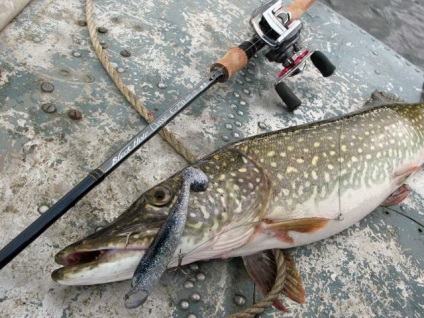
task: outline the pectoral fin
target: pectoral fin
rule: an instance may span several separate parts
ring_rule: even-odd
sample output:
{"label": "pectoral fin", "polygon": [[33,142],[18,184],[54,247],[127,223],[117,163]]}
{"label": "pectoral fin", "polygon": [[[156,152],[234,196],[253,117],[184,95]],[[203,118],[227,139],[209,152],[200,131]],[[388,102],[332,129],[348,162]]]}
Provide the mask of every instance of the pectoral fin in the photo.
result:
{"label": "pectoral fin", "polygon": [[396,177],[399,184],[401,184],[408,178],[413,174],[419,170],[420,170],[421,167],[419,166],[407,166],[405,167],[399,168],[395,173],[395,177]]}
{"label": "pectoral fin", "polygon": [[406,199],[409,193],[409,189],[408,185],[404,184],[401,186],[386,199],[381,205],[384,206],[388,206],[395,205],[400,203],[405,199]]}
{"label": "pectoral fin", "polygon": [[[277,267],[274,256],[271,250],[267,250],[251,255],[243,257],[244,264],[249,275],[253,281],[259,288],[261,292],[265,295],[270,291],[275,281],[277,273],[276,274]],[[292,258],[286,251],[284,254],[286,265],[286,277],[282,293],[291,299],[299,303],[305,303],[305,291],[299,274]],[[287,309],[279,299],[275,300],[273,305],[277,308],[283,311],[287,311]]]}
{"label": "pectoral fin", "polygon": [[277,237],[284,241],[289,243],[293,243],[293,239],[288,235],[288,231],[294,231],[304,233],[311,233],[324,227],[325,227],[329,220],[325,218],[302,218],[304,219],[299,219],[283,221],[278,221],[267,219],[262,220],[266,225],[266,229],[275,231],[277,233]]}

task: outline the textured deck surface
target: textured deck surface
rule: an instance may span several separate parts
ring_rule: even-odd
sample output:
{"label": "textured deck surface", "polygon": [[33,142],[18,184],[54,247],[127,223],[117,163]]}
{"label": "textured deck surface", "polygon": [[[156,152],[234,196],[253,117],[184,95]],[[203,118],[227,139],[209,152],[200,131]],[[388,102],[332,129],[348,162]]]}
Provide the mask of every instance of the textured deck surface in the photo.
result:
{"label": "textured deck surface", "polygon": [[[88,171],[98,165],[146,124],[117,91],[91,49],[88,31],[77,22],[84,19],[84,1],[33,0],[24,10],[0,35],[0,247],[7,243],[85,176]],[[186,163],[160,137],[155,137],[47,231],[0,273],[0,317],[146,317],[186,317],[190,312],[199,317],[220,317],[252,304],[253,290],[240,260],[203,262],[186,268],[188,274],[170,271],[142,309],[126,310],[122,297],[128,290],[130,281],[89,287],[67,287],[59,285],[50,279],[50,274],[56,267],[54,256],[61,248],[93,231],[121,213],[146,189],[182,168]],[[263,132],[332,117],[360,108],[375,89],[390,92],[409,102],[419,101],[424,77],[422,71],[357,27],[317,2],[304,17],[303,40],[310,48],[325,51],[337,68],[336,74],[324,80],[310,64],[302,75],[285,81],[305,103],[293,113],[287,113],[272,88],[280,67],[266,62],[262,52],[232,81],[214,87],[168,126],[199,158],[228,142]],[[307,294],[306,302],[303,306],[285,300],[291,311],[287,317],[424,317],[424,239],[423,235],[424,211],[424,175],[421,171],[411,181],[411,196],[399,206],[378,209],[358,224],[331,238],[292,251],[301,273]],[[116,1],[95,1],[96,24],[108,28],[107,34],[99,34],[122,77],[155,114],[159,114],[175,99],[186,92],[208,72],[208,67],[231,47],[250,37],[249,18],[258,1],[197,0],[181,7],[181,1]],[[81,110],[83,118],[77,121],[70,119],[67,112],[72,109]],[[42,111],[41,105],[52,102],[58,111],[49,114]],[[50,93],[42,90],[42,83],[51,83],[55,88]],[[282,314],[271,309],[262,317],[278,317]],[[121,57],[120,52],[125,49],[131,52],[131,57]],[[188,300],[189,309],[181,309],[181,303]]]}

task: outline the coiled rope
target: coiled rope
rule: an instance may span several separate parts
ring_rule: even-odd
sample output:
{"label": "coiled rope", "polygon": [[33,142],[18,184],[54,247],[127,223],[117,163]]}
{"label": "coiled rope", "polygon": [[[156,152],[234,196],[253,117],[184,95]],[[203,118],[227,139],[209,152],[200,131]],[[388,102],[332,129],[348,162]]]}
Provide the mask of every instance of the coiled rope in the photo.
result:
{"label": "coiled rope", "polygon": [[[133,92],[128,87],[123,81],[117,70],[112,65],[108,56],[99,41],[97,35],[97,29],[94,22],[93,11],[93,4],[92,0],[86,0],[86,14],[87,26],[92,44],[97,55],[100,61],[112,80],[120,91],[128,101],[149,124],[155,119],[153,115]],[[284,254],[278,249],[273,251],[277,266],[277,273],[274,285],[267,295],[260,301],[256,303],[247,309],[231,315],[228,317],[235,318],[242,318],[253,317],[263,312],[272,305],[273,301],[278,297],[284,286],[286,275],[286,264],[284,260]],[[159,132],[162,137],[165,140],[180,154],[190,163],[197,161],[197,158],[167,129],[165,127]]]}
{"label": "coiled rope", "polygon": [[247,318],[254,317],[262,313],[273,304],[273,303],[278,297],[282,290],[283,290],[287,274],[287,269],[285,260],[284,255],[282,251],[274,248],[273,253],[277,265],[276,274],[276,278],[273,286],[266,296],[261,300],[257,302],[250,307],[234,314],[229,315],[229,318]]}

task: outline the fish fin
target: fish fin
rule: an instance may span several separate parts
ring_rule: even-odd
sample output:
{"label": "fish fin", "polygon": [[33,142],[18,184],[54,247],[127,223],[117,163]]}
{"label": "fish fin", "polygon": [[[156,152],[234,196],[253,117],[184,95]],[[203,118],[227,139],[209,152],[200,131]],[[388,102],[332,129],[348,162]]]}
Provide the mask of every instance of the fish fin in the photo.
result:
{"label": "fish fin", "polygon": [[419,166],[408,166],[398,170],[395,172],[395,176],[400,182],[401,183],[414,173],[419,170],[420,170],[421,167]]}
{"label": "fish fin", "polygon": [[329,220],[330,219],[324,218],[307,218],[291,220],[281,221],[277,221],[269,219],[265,219],[261,220],[266,224],[266,230],[272,230],[276,231],[277,237],[283,241],[290,243],[293,243],[293,240],[287,232],[290,231],[294,231],[304,233],[310,233],[320,229],[326,226]]}
{"label": "fish fin", "polygon": [[384,206],[388,206],[395,205],[400,203],[405,199],[406,199],[409,193],[409,189],[408,185],[404,184],[403,185],[393,192],[381,205]]}
{"label": "fish fin", "polygon": [[305,290],[301,278],[299,271],[298,271],[293,258],[290,254],[286,253],[284,254],[287,268],[287,276],[286,281],[284,285],[283,294],[294,301],[301,304],[305,302]]}
{"label": "fish fin", "polygon": [[[247,271],[253,282],[257,285],[261,292],[265,295],[271,290],[275,281],[277,268],[274,256],[271,249],[243,257],[243,261]],[[282,293],[294,301],[301,303],[305,303],[305,292],[300,275],[291,256],[286,251],[284,253],[287,274]],[[287,309],[280,300],[276,299],[273,304],[276,308],[286,312]]]}
{"label": "fish fin", "polygon": [[[276,275],[277,266],[275,260],[272,250],[266,250],[250,255],[242,257],[245,267],[251,279],[259,289],[264,296],[271,290],[275,281]],[[288,310],[281,301],[277,298],[273,303],[274,307],[282,311],[287,312]]]}

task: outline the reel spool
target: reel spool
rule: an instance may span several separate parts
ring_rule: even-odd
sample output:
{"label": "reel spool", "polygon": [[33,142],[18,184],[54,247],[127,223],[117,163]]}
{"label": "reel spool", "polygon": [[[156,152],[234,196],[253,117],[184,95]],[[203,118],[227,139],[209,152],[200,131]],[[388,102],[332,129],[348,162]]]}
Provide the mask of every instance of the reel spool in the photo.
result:
{"label": "reel spool", "polygon": [[303,26],[301,20],[292,20],[291,14],[285,10],[281,0],[272,0],[262,5],[253,12],[250,22],[257,35],[269,49],[265,56],[271,62],[281,63],[284,67],[278,75],[279,79],[275,85],[276,92],[286,105],[289,111],[293,111],[301,105],[301,101],[283,81],[287,77],[296,75],[302,72],[305,66],[307,58],[310,58],[313,64],[325,78],[332,75],[336,68],[322,52],[318,51],[312,51],[302,45],[300,38],[300,33]]}

